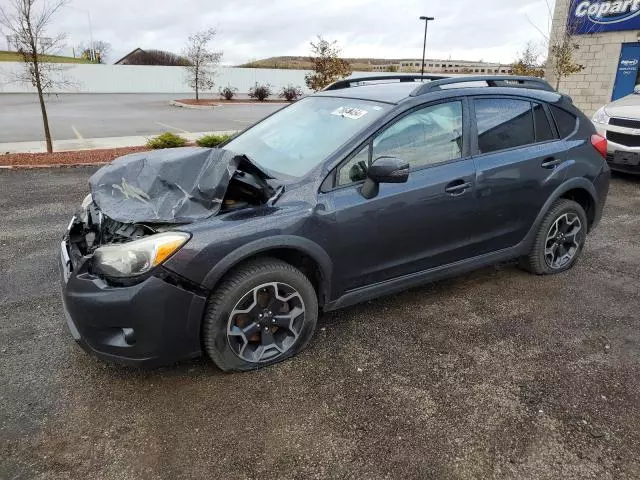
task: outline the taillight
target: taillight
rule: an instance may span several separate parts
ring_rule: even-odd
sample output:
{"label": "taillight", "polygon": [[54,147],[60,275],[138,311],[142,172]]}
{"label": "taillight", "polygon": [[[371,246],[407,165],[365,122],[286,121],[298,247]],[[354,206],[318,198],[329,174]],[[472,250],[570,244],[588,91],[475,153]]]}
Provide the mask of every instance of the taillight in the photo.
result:
{"label": "taillight", "polygon": [[608,144],[607,139],[597,134],[593,134],[591,137],[591,142],[594,148],[606,159],[607,154],[607,150]]}

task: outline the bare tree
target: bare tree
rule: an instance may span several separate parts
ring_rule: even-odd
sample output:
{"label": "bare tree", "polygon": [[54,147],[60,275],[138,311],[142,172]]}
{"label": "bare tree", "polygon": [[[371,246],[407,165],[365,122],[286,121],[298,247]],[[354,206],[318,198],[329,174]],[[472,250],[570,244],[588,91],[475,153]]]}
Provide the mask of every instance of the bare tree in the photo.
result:
{"label": "bare tree", "polygon": [[548,52],[548,58],[546,59],[547,71],[551,73],[555,80],[555,89],[559,91],[561,80],[573,74],[581,72],[585,67],[575,61],[575,52],[579,49],[579,45],[573,38],[576,34],[578,25],[572,21],[567,21],[566,26],[560,35],[553,36],[552,28],[554,19],[553,10],[549,0],[545,0],[548,15],[546,31],[533,23],[528,16],[527,19],[541,35]]}
{"label": "bare tree", "polygon": [[100,64],[105,64],[108,57],[111,51],[111,44],[105,41],[98,40],[93,42],[93,44],[89,43],[83,43],[76,47],[81,57],[87,60],[92,60]]}
{"label": "bare tree", "polygon": [[336,41],[330,42],[319,36],[316,43],[312,42],[310,43],[313,56],[310,59],[314,66],[314,72],[306,75],[305,80],[308,87],[315,91],[319,91],[338,80],[349,76],[352,72],[351,64],[340,57],[341,50],[338,46]]}
{"label": "bare tree", "polygon": [[586,66],[576,63],[573,56],[580,45],[572,39],[575,27],[568,24],[566,29],[562,35],[551,39],[549,49],[549,57],[547,63],[556,81],[555,89],[558,90],[562,79],[574,74],[581,72]]}
{"label": "bare tree", "polygon": [[511,68],[514,75],[544,77],[545,72],[543,67],[541,65],[540,59],[541,55],[538,46],[533,42],[528,42],[523,51],[519,53],[518,57]]}
{"label": "bare tree", "polygon": [[199,95],[201,90],[211,90],[214,86],[214,81],[215,69],[221,60],[223,53],[209,50],[209,44],[216,35],[215,29],[208,29],[189,36],[184,55],[191,65],[185,67],[188,73],[188,79],[190,87],[194,89],[196,100],[199,100]]}
{"label": "bare tree", "polygon": [[48,154],[53,151],[52,141],[45,101],[45,95],[55,87],[69,84],[61,76],[61,67],[51,62],[49,55],[57,53],[62,46],[65,37],[62,33],[54,37],[47,36],[46,31],[52,19],[59,9],[66,4],[69,0],[55,0],[49,4],[42,0],[7,0],[8,6],[0,6],[0,27],[14,37],[15,44],[24,64],[24,71],[13,80],[22,83],[30,83],[37,90],[41,111]]}

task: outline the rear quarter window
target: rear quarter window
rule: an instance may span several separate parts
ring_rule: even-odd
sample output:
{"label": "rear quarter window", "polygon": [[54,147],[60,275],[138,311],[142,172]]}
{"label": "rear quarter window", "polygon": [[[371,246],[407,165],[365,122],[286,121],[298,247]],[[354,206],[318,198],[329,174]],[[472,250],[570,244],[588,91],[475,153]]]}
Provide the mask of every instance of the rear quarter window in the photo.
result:
{"label": "rear quarter window", "polygon": [[555,133],[550,123],[544,108],[541,104],[534,103],[533,105],[536,140],[538,142],[544,142],[556,139]]}
{"label": "rear quarter window", "polygon": [[559,133],[561,138],[565,138],[571,135],[574,131],[576,127],[577,119],[574,115],[564,110],[554,106],[550,106],[551,112],[557,127]]}

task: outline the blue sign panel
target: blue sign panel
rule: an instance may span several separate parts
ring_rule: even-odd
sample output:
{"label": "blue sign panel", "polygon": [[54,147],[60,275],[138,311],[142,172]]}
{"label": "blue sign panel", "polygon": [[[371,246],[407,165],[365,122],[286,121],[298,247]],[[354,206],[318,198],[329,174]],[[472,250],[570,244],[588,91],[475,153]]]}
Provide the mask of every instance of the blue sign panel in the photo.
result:
{"label": "blue sign panel", "polygon": [[569,13],[567,25],[568,32],[572,34],[587,34],[614,31],[640,30],[640,0],[572,0],[571,9]]}
{"label": "blue sign panel", "polygon": [[612,100],[616,100],[634,92],[635,85],[639,85],[640,43],[634,43],[632,44],[623,44],[617,72],[616,80],[612,97]]}

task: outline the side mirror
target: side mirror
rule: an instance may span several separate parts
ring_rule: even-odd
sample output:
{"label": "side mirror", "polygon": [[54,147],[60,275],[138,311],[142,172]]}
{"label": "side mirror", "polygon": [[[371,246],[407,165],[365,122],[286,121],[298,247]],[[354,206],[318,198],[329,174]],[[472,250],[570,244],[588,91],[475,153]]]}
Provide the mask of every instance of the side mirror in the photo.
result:
{"label": "side mirror", "polygon": [[379,194],[379,183],[406,183],[408,179],[410,171],[409,164],[396,157],[379,157],[372,163],[367,172],[367,178],[361,190],[362,195],[367,199],[371,199]]}
{"label": "side mirror", "polygon": [[634,91],[635,94],[639,94],[640,96],[640,84],[635,86]]}

